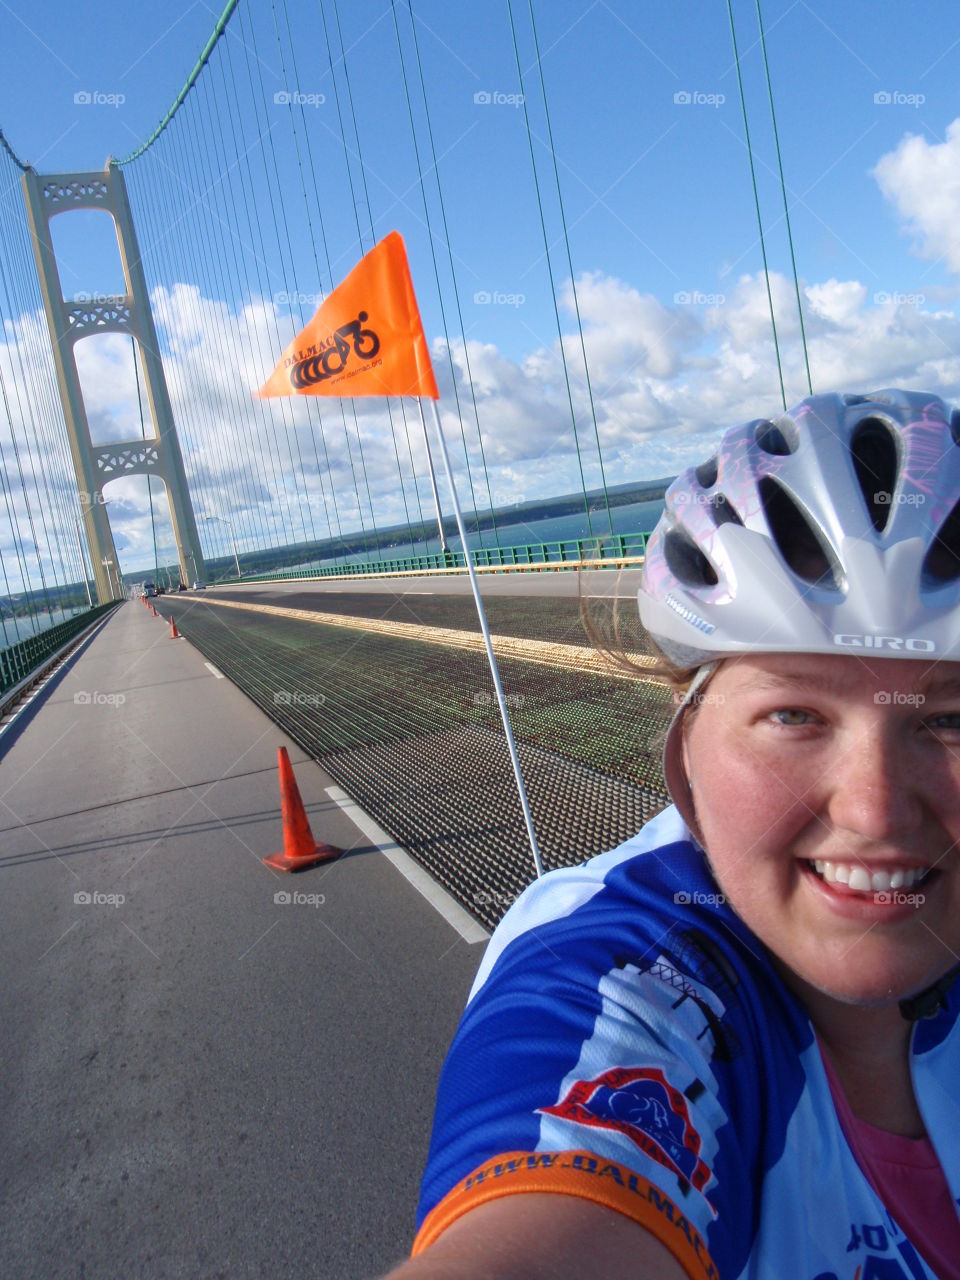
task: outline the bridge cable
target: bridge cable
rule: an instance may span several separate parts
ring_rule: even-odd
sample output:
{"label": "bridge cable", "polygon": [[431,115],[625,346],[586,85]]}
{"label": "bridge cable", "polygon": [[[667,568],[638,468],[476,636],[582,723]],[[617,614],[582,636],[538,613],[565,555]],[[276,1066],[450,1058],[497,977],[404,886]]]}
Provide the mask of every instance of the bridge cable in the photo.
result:
{"label": "bridge cable", "polygon": [[731,0],[727,0],[727,7],[735,58],[739,94],[745,131],[746,145],[759,232],[770,317],[774,343],[781,396],[784,410],[787,406],[780,350],[776,327],[763,224],[759,200],[743,83]]}
{"label": "bridge cable", "polygon": [[[394,0],[390,0],[402,77],[418,174],[419,185],[424,208],[425,223],[434,271],[452,386],[459,423],[479,545],[483,547],[483,539],[477,507],[477,502],[465,432],[463,418],[441,285],[434,241],[434,235],[431,223],[413,111]],[[464,547],[464,555],[468,550]]]}
{"label": "bridge cable", "polygon": [[[323,479],[325,465],[337,522],[338,532],[342,542],[342,530],[336,499],[336,486],[330,463],[322,412],[315,397],[306,397],[308,421],[310,425],[318,478],[330,540],[334,544],[335,562],[339,562]],[[324,295],[311,211],[307,193],[296,123],[291,113],[291,124],[308,228],[308,236],[314,262],[315,275],[322,300]],[[315,170],[302,99],[299,104],[302,125],[313,181],[321,237],[326,252],[326,236],[317,188]],[[299,83],[294,45],[288,17],[285,12],[295,83]],[[286,85],[286,68],[272,0],[271,7],[280,55],[283,80]],[[317,448],[313,421],[315,413],[324,453],[324,467],[322,466]],[[341,399],[339,406],[346,430],[344,407]]]}
{"label": "bridge cable", "polygon": [[[490,509],[492,529],[496,547],[500,549],[499,532],[496,520],[495,504],[491,488],[481,429],[475,388],[470,361],[467,339],[464,327],[459,293],[453,259],[452,243],[448,229],[444,199],[427,95],[412,4],[412,0],[408,0],[407,6],[409,14],[429,140],[434,174],[436,179],[444,236],[446,243],[459,325],[463,344],[465,362],[477,427],[482,465]],[[478,534],[480,524],[478,516]]]}
{"label": "bridge cable", "polygon": [[550,152],[553,164],[554,175],[573,298],[590,407],[595,433],[604,499],[611,537],[615,536],[599,433],[598,423],[587,356],[569,237],[559,176],[557,156],[554,141],[532,0],[528,0],[528,4],[541,92],[543,100]]}
{"label": "bridge cable", "polygon": [[762,52],[777,158],[779,175],[789,247],[798,312],[802,347],[809,394],[813,394],[812,384],[799,282],[795,257],[788,203],[776,117],[760,0],[756,0],[756,6]]}
{"label": "bridge cable", "polygon": [[546,262],[550,281],[552,299],[557,328],[560,356],[562,362],[581,482],[589,538],[594,538],[590,509],[585,480],[570,379],[565,350],[545,219],[533,144],[533,135],[528,111],[511,0],[506,0],[520,89],[520,93],[535,185],[541,228],[543,236]]}

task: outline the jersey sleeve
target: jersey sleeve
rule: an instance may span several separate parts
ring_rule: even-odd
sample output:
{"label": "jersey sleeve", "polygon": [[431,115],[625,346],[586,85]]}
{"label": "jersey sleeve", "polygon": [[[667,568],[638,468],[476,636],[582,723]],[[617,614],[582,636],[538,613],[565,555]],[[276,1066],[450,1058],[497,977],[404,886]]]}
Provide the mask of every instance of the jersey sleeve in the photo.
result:
{"label": "jersey sleeve", "polygon": [[[562,888],[541,880],[513,907],[490,944],[497,958],[485,963],[442,1070],[431,1147],[423,1181],[414,1256],[426,1250],[451,1223],[473,1207],[502,1195],[550,1191],[583,1197],[623,1213],[653,1233],[696,1280],[721,1275],[715,1256],[727,1233],[749,1238],[753,1220],[749,1150],[754,1140],[756,1123],[734,1123],[716,1063],[743,1045],[730,1024],[722,983],[708,983],[690,972],[691,942],[676,921],[650,910],[611,873],[600,887],[579,885],[574,870],[562,873],[564,902],[551,901]],[[618,879],[645,874],[639,867],[627,867]]]}

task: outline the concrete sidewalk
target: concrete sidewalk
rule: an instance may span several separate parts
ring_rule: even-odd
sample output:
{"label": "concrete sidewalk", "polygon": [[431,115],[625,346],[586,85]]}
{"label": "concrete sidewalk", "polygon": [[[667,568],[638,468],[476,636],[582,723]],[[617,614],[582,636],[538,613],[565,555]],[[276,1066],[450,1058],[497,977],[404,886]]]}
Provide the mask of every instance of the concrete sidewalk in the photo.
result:
{"label": "concrete sidewalk", "polygon": [[[395,1264],[408,1250],[437,1077],[483,947],[468,943],[397,870],[326,793],[333,781],[184,640],[172,641],[167,626],[133,601],[117,611],[0,739],[0,1017],[1,1275],[15,1277],[373,1277]],[[282,847],[276,763],[278,745],[287,745],[316,837],[349,850],[339,861],[293,877],[272,873],[259,860]]]}

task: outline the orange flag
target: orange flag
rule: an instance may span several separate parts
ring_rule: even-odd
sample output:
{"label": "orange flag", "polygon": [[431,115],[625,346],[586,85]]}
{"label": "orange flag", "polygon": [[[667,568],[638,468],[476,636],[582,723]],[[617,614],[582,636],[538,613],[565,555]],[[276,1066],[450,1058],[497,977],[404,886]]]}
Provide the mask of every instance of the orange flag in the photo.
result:
{"label": "orange flag", "polygon": [[422,396],[439,399],[438,391],[412,283],[403,238],[394,230],[376,245],[325,300],[310,321],[285,350],[272,375],[256,395],[262,398],[287,395],[309,395],[343,397],[380,396]]}

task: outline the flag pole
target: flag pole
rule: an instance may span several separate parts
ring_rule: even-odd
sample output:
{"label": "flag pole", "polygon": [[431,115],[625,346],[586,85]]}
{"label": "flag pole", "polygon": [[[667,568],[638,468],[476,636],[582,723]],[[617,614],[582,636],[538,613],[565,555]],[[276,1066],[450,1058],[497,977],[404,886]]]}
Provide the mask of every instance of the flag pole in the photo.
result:
{"label": "flag pole", "polygon": [[422,397],[417,397],[419,413],[423,433],[432,491],[438,526],[442,553],[446,554],[447,549],[435,472],[425,419],[422,404]]}
{"label": "flag pole", "polygon": [[[432,398],[434,417],[466,565],[476,605],[507,743],[538,879],[543,874],[543,869],[519,762],[485,613],[468,545],[450,460],[440,418],[437,400]],[[421,403],[421,421],[423,421],[423,412]]]}

